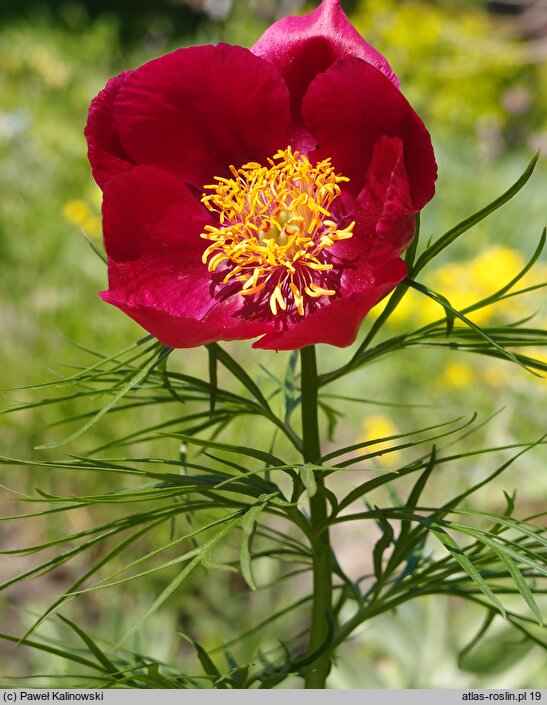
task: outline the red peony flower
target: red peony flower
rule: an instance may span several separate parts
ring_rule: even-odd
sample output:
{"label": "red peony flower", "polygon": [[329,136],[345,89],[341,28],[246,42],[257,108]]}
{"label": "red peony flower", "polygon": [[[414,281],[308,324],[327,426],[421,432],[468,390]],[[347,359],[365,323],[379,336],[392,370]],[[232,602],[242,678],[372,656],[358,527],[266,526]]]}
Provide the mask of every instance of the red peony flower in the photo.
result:
{"label": "red peony flower", "polygon": [[180,49],[111,79],[91,104],[86,132],[93,175],[104,192],[103,215],[105,245],[108,256],[109,289],[100,296],[126,313],[166,345],[186,348],[216,341],[260,337],[253,347],[269,349],[294,349],[317,343],[345,346],[353,343],[365,314],[404,278],[406,271],[400,256],[413,240],[415,214],[433,197],[436,165],[428,131],[398,89],[398,82],[386,60],[360,37],[341,10],[338,0],[324,0],[319,8],[307,16],[281,20],[268,29],[251,50],[225,44]]}

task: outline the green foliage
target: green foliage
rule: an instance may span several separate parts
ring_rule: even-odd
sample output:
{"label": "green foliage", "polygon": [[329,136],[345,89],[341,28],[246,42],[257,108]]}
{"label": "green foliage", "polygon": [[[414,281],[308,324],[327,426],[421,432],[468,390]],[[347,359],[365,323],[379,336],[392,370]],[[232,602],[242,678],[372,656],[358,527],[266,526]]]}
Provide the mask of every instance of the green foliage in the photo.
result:
{"label": "green foliage", "polygon": [[[336,448],[318,458],[317,421],[310,406],[318,389],[386,355],[398,354],[410,346],[449,345],[504,359],[522,374],[545,371],[543,361],[517,352],[521,346],[545,346],[545,332],[521,323],[483,329],[465,314],[508,296],[520,296],[513,288],[539,258],[546,234],[524,269],[492,295],[459,312],[444,297],[412,279],[430,259],[508,199],[503,197],[428,246],[411,265],[407,281],[394,294],[349,363],[315,378],[315,364],[298,378],[294,354],[287,354],[285,377],[270,376],[270,385],[262,385],[219,344],[209,346],[208,382],[167,365],[176,353],[147,337],[112,358],[94,352],[96,362],[52,383],[58,395],[5,409],[6,414],[58,404],[73,396],[100,400],[100,408],[67,418],[77,429],[41,447],[52,450],[72,442],[117,410],[148,409],[165,405],[171,415],[159,424],[146,425],[83,455],[27,461],[2,456],[2,465],[124,476],[121,487],[96,494],[58,495],[38,489],[19,499],[24,504],[38,505],[38,509],[3,518],[4,522],[25,522],[105,507],[107,520],[33,545],[4,550],[4,554],[37,556],[34,566],[3,582],[2,590],[88,556],[89,566],[35,620],[19,642],[84,667],[86,682],[111,687],[271,687],[292,677],[304,677],[312,684],[331,655],[360,625],[426,595],[454,596],[484,608],[486,623],[461,653],[460,662],[479,646],[497,611],[513,629],[540,647],[532,624],[542,625],[540,601],[545,589],[547,540],[538,522],[540,515],[517,519],[515,497],[508,496],[504,515],[477,509],[469,499],[494,481],[526,453],[545,444],[545,437],[508,446],[446,452],[484,424],[476,418],[454,419],[402,433],[393,433]],[[195,572],[205,581],[217,571],[239,574],[254,594],[275,592],[281,582],[293,583],[296,600],[213,650],[189,638],[203,672],[187,674],[122,646],[180,592]],[[59,613],[71,603],[102,590],[115,590],[161,574],[157,594],[113,644],[103,645],[85,629]],[[379,535],[371,550],[371,573],[353,580],[324,541],[332,527],[356,523],[373,526]],[[373,343],[409,286],[432,298],[448,313],[429,325]],[[487,454],[502,454],[512,449],[516,452],[464,490],[429,507],[424,500],[431,482],[448,468]],[[309,631],[301,610],[318,596],[307,594],[299,577],[313,569],[335,599],[307,652],[300,638]],[[268,425],[274,432],[273,441],[246,446],[218,439],[243,415],[260,420],[262,442]],[[57,615],[85,648],[61,646],[32,634]],[[356,468],[366,478],[343,495],[325,488],[326,479]],[[365,463],[405,451],[406,462],[388,471],[375,472]],[[122,449],[152,443],[160,453],[141,457],[125,456]],[[253,638],[256,650],[242,661],[227,651]],[[256,568],[266,560],[278,564],[273,582],[264,581]],[[154,532],[154,548],[133,553],[144,537]],[[307,408],[301,429],[291,419],[296,407]],[[533,164],[507,193],[513,196],[529,177]],[[179,456],[162,451],[172,439],[182,446]],[[277,623],[290,615],[280,640]],[[282,393],[281,416],[272,401]],[[223,649],[226,666],[214,656]],[[280,641],[264,650],[274,634]],[[407,500],[399,499],[407,487]]]}
{"label": "green foliage", "polygon": [[462,2],[446,0],[434,3],[418,0],[359,0],[351,18],[364,37],[388,57],[405,91],[427,124],[434,125],[434,134],[439,139],[478,138],[488,150],[498,151],[501,142],[526,142],[531,132],[540,130],[545,106],[541,93],[536,90],[537,83],[545,79],[533,43],[516,36],[515,28],[496,21],[485,12],[485,3],[468,3],[462,12]]}

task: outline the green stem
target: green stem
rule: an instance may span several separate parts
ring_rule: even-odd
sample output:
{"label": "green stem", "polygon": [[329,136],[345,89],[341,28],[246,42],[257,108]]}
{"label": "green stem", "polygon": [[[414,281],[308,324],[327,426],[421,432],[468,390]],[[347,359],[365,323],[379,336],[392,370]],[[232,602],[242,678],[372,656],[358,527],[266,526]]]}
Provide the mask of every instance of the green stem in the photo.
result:
{"label": "green stem", "polygon": [[[325,526],[327,519],[327,503],[324,482],[319,472],[316,476],[317,491],[310,499],[310,519],[313,555],[313,597],[308,655],[320,650],[328,636],[332,610],[332,567],[329,531]],[[315,348],[311,346],[300,350],[301,366],[301,394],[303,445],[303,454],[304,462],[317,464],[321,456],[318,422],[318,384]],[[331,650],[326,648],[305,670],[305,688],[325,688],[331,662]]]}

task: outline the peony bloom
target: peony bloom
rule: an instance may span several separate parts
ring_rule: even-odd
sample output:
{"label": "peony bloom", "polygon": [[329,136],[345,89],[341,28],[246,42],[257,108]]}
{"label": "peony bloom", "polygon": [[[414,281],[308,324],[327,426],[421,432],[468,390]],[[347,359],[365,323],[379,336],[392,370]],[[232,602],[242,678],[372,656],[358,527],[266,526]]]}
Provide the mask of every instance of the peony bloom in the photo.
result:
{"label": "peony bloom", "polygon": [[404,278],[406,271],[400,256],[413,240],[415,214],[433,197],[436,165],[428,131],[399,90],[398,81],[385,59],[361,38],[341,10],[338,0],[323,0],[321,6],[306,16],[281,20],[268,29],[251,50],[225,44],[180,49],[111,79],[91,104],[86,131],[93,174],[103,193],[103,228],[108,261],[109,288],[99,296],[122,310],[167,346],[190,347],[217,341],[260,337],[253,347],[278,350],[294,349],[321,342],[343,347],[353,343],[365,314]]}

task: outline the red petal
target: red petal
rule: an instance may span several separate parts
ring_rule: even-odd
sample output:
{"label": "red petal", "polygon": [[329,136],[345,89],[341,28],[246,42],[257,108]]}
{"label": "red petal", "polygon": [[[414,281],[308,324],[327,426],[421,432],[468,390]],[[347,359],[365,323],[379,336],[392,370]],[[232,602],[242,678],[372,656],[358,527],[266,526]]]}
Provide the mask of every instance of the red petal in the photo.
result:
{"label": "red petal", "polygon": [[280,76],[269,64],[243,48],[221,44],[217,46],[201,46],[177,50],[148,63],[133,72],[119,93],[114,110],[114,118],[125,149],[136,162],[155,165],[200,188],[217,176],[229,175],[229,165],[239,166],[249,161],[263,162],[280,148],[285,148],[288,143],[289,109],[287,89]]}
{"label": "red petal", "polygon": [[111,180],[105,188],[103,210],[105,245],[109,262],[109,291],[115,299],[134,305],[141,304],[177,314],[181,313],[197,318],[206,314],[215,302],[209,295],[210,277],[206,266],[201,263],[201,256],[208,243],[199,236],[205,225],[212,222],[206,210],[189,191],[184,184],[172,176],[153,167],[139,166],[129,173]]}
{"label": "red petal", "polygon": [[382,135],[400,137],[404,145],[404,160],[414,211],[419,211],[433,196],[437,169],[430,137],[423,123],[404,97],[381,72],[360,59],[346,58],[335,63],[326,71],[315,78],[304,97],[302,110],[305,126],[316,136],[320,148],[313,154],[317,160],[331,157],[336,169],[351,179],[348,188],[356,196],[365,185],[365,177],[373,156],[374,145]]}
{"label": "red petal", "polygon": [[[398,255],[405,251],[413,240],[416,224],[408,180],[400,142],[397,146],[392,143],[395,138],[381,137],[375,145],[372,160],[373,167],[377,159],[385,160],[388,153],[393,150],[392,170],[390,175],[388,187],[383,194],[383,206],[382,215],[376,226],[376,233],[379,245],[388,247],[391,253]],[[374,190],[378,185],[381,189],[382,183],[367,179],[367,183],[359,198],[365,209],[373,198],[379,198],[381,192]],[[369,170],[374,173],[373,169]]]}
{"label": "red petal", "polygon": [[289,87],[293,114],[298,120],[302,100],[309,85],[316,75],[326,70],[332,63],[341,58],[353,56],[368,62],[384,73],[394,85],[398,87],[398,80],[384,57],[364,40],[351,24],[342,10],[338,0],[323,0],[320,6],[311,13],[301,17],[287,17],[275,23],[269,28],[252,48],[253,53],[267,60],[279,70]]}
{"label": "red petal", "polygon": [[135,164],[125,152],[114,126],[112,112],[115,101],[119,91],[131,73],[127,71],[110,80],[92,102],[89,110],[87,124],[84,133],[88,143],[88,157],[91,164],[93,175],[98,185],[102,188],[110,178],[132,169]]}
{"label": "red petal", "polygon": [[376,236],[375,249],[381,246],[387,249],[391,256],[400,254],[412,243],[415,227],[415,220],[408,179],[405,168],[402,139],[383,136],[375,143],[371,163],[367,173],[365,187],[357,199],[364,212],[373,214],[376,222],[375,231]]}
{"label": "red petal", "polygon": [[107,302],[117,307],[129,316],[150,333],[166,345],[177,348],[185,348],[194,347],[218,341],[241,340],[256,337],[264,333],[266,328],[263,324],[243,323],[239,321],[235,324],[224,325],[206,320],[197,320],[184,315],[162,311],[150,306],[129,303],[124,300],[119,300],[110,292],[100,292],[99,296]]}
{"label": "red petal", "polygon": [[365,187],[356,200],[344,192],[332,205],[332,219],[344,228],[354,220],[353,236],[349,239],[336,242],[329,250],[333,257],[345,265],[340,284],[344,295],[363,288],[363,276],[371,269],[399,256],[412,242],[415,229],[415,220],[402,153],[402,140],[392,137],[381,137],[375,145],[371,164],[367,173]]}
{"label": "red petal", "polygon": [[389,293],[406,275],[406,268],[401,259],[392,259],[380,266],[359,270],[362,287],[360,291],[355,291],[324,306],[313,313],[302,318],[302,320],[286,331],[269,333],[253,344],[253,348],[276,350],[292,350],[319,343],[324,343],[340,347],[345,347],[353,343],[357,335],[362,321],[371,308]]}
{"label": "red petal", "polygon": [[238,317],[242,297],[234,296],[220,302],[212,296],[210,274],[200,258],[208,243],[200,237],[205,225],[212,222],[209,214],[180,180],[154,167],[138,166],[128,174],[112,179],[105,188],[103,210],[105,245],[108,255],[109,291],[100,293],[101,298],[121,309],[165,344],[175,347],[191,347],[214,341],[250,338],[263,334],[271,328],[270,324],[247,323]]}

